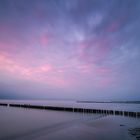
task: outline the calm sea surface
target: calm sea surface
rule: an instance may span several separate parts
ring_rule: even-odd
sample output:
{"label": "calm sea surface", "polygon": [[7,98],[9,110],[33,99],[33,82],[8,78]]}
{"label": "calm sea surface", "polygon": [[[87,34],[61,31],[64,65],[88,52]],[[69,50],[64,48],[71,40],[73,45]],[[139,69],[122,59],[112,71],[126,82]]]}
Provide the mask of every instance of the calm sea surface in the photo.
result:
{"label": "calm sea surface", "polygon": [[0,102],[9,103],[18,103],[25,104],[40,105],[56,106],[63,107],[71,107],[75,108],[73,107],[81,108],[102,109],[107,109],[127,111],[135,111],[140,112],[140,104],[134,104],[130,103],[132,104],[126,103],[83,103],[79,103],[75,101],[71,101],[57,100],[0,100]]}

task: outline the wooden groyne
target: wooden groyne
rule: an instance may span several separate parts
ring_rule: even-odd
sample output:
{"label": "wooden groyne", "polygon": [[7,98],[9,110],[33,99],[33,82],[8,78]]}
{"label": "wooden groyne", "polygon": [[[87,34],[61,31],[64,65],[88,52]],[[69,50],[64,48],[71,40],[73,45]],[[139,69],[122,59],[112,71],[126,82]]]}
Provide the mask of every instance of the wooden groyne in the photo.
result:
{"label": "wooden groyne", "polygon": [[0,103],[0,106],[8,106],[8,104],[4,103]]}
{"label": "wooden groyne", "polygon": [[64,111],[74,112],[89,113],[99,114],[114,115],[126,116],[131,117],[140,118],[140,112],[124,111],[113,110],[99,109],[88,109],[84,108],[68,107],[62,107],[48,106],[38,105],[22,104],[12,104],[0,103],[0,106],[4,106],[15,107],[23,108],[38,109],[49,110]]}

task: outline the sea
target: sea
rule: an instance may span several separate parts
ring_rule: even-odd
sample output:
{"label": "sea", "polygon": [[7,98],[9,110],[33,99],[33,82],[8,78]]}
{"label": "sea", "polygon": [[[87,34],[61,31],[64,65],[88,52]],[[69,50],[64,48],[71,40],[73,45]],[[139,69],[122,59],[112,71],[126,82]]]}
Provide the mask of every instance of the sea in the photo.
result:
{"label": "sea", "polygon": [[77,108],[94,109],[103,109],[110,110],[127,111],[140,112],[140,104],[136,103],[112,103],[114,102],[108,103],[103,102],[101,103],[85,102],[81,102],[73,100],[0,100],[0,103],[16,103],[23,104],[40,105],[48,106],[61,107],[68,107]]}

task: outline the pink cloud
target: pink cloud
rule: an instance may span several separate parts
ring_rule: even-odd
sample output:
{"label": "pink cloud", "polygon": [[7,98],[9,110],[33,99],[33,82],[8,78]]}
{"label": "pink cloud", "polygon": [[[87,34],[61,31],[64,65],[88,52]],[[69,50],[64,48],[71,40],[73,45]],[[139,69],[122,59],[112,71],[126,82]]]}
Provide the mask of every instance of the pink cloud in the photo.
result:
{"label": "pink cloud", "polygon": [[52,66],[50,65],[43,65],[36,68],[36,70],[40,72],[47,72],[51,70],[52,70]]}
{"label": "pink cloud", "polygon": [[5,55],[5,53],[1,53],[0,56],[0,70],[9,74],[11,74],[17,76],[27,76],[25,77],[23,78],[25,78],[28,76],[32,76],[31,75],[30,69],[25,67],[22,65],[17,63],[16,61],[12,60]]}
{"label": "pink cloud", "polygon": [[103,88],[109,88],[116,85],[119,81],[120,83],[120,80],[116,73],[115,72],[113,68],[110,68],[106,66],[107,67],[97,67],[95,71],[97,78],[96,84],[95,82],[96,87]]}
{"label": "pink cloud", "polygon": [[41,35],[39,41],[42,46],[49,44],[48,43],[48,36],[46,34],[42,34],[44,35]]}
{"label": "pink cloud", "polygon": [[106,37],[100,37],[98,38],[94,37],[96,38],[91,39],[93,40],[87,41],[86,40],[82,42],[79,44],[78,55],[79,59],[84,61],[86,62],[90,62],[97,63],[102,61],[105,60],[105,59],[108,55],[110,51],[110,39]]}
{"label": "pink cloud", "polygon": [[107,75],[111,73],[112,72],[111,69],[104,67],[99,67],[96,72],[97,74],[102,75]]}
{"label": "pink cloud", "polygon": [[14,78],[17,78],[30,80],[34,82],[39,82],[44,84],[48,84],[52,86],[61,87],[69,86],[69,84],[68,80],[65,79],[64,75],[56,74],[52,75],[52,73],[55,71],[52,65],[48,64],[38,66],[34,67],[28,67],[17,61],[13,59],[11,59],[4,53],[0,53],[0,70],[2,73],[6,73],[6,74],[14,76]]}
{"label": "pink cloud", "polygon": [[114,32],[118,30],[122,27],[126,20],[126,17],[122,16],[118,18],[117,18],[108,25],[106,29],[107,32]]}
{"label": "pink cloud", "polygon": [[112,87],[112,85],[114,82],[114,80],[110,78],[106,77],[101,79],[96,83],[96,86],[103,89],[103,88],[107,88]]}
{"label": "pink cloud", "polygon": [[92,71],[92,67],[88,64],[83,64],[85,65],[78,65],[77,68],[80,72],[85,73],[90,73]]}

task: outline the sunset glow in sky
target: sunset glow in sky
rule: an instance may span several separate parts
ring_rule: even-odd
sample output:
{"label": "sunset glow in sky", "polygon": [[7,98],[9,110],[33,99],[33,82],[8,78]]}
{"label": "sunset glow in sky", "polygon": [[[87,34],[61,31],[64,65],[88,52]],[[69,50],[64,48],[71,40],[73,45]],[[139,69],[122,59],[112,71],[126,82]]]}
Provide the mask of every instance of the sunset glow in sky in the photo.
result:
{"label": "sunset glow in sky", "polygon": [[100,100],[140,100],[140,0],[0,0],[0,98],[54,98]]}

